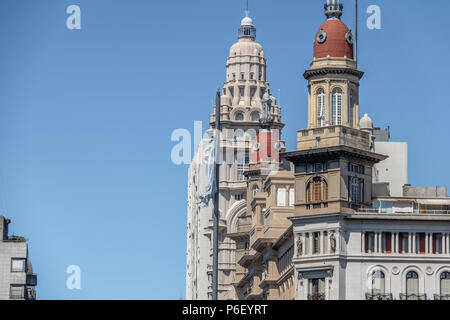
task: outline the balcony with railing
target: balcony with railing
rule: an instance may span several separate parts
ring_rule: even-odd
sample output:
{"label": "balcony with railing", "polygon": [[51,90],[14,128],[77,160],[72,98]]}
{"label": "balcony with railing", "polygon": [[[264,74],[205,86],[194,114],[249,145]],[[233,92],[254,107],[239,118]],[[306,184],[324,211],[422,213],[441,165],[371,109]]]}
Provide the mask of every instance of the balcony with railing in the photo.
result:
{"label": "balcony with railing", "polygon": [[320,301],[325,300],[325,294],[323,293],[320,293],[316,294],[308,294],[308,300],[313,301]]}
{"label": "balcony with railing", "polygon": [[434,300],[450,300],[450,294],[435,294],[434,296]]}
{"label": "balcony with railing", "polygon": [[393,295],[391,294],[384,294],[370,293],[366,293],[366,300],[393,300]]}
{"label": "balcony with railing", "polygon": [[397,210],[394,208],[390,208],[378,209],[374,208],[366,209],[361,208],[356,211],[357,214],[388,214],[409,215],[450,215],[450,210],[413,210],[409,211]]}
{"label": "balcony with railing", "polygon": [[400,300],[427,300],[427,295],[425,294],[412,294],[400,293]]}

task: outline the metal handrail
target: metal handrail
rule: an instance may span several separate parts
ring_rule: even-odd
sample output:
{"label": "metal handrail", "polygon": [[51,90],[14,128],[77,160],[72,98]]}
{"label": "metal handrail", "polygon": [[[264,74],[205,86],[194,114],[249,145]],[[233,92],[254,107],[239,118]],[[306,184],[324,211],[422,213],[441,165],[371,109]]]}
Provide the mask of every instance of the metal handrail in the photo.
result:
{"label": "metal handrail", "polygon": [[392,294],[384,294],[370,293],[366,293],[366,300],[393,300],[393,298]]}
{"label": "metal handrail", "polygon": [[411,212],[400,212],[394,211],[391,209],[358,209],[357,213],[376,214],[405,214],[412,215],[410,214],[427,215],[450,215],[450,210],[414,210]]}
{"label": "metal handrail", "polygon": [[325,300],[325,294],[308,294],[308,300],[317,301],[321,300]]}
{"label": "metal handrail", "polygon": [[410,294],[400,293],[400,300],[427,300],[427,295],[425,294]]}
{"label": "metal handrail", "polygon": [[442,294],[434,294],[434,300],[450,300],[450,294],[440,295]]}

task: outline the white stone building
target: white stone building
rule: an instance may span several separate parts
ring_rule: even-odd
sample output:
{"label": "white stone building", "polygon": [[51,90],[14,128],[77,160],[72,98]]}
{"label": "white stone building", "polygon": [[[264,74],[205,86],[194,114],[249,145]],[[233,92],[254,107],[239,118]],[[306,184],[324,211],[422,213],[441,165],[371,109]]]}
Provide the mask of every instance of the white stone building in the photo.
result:
{"label": "white stone building", "polygon": [[[236,228],[237,218],[246,213],[246,184],[244,173],[248,168],[251,142],[257,135],[261,127],[260,119],[263,113],[262,98],[265,92],[271,92],[267,78],[267,69],[266,60],[262,46],[256,42],[256,29],[251,18],[247,15],[241,22],[238,32],[238,42],[231,46],[226,65],[226,80],[223,86],[221,98],[221,151],[223,155],[223,162],[220,166],[219,197],[219,210],[220,214],[219,233],[219,289],[218,296],[219,300],[235,299],[235,291],[233,285],[236,267],[235,254],[235,241],[225,236]],[[200,198],[205,192],[208,184],[205,174],[210,141],[204,139],[189,170],[188,193],[187,259],[186,294],[186,299],[211,299],[212,289],[212,200],[205,209],[200,202]],[[273,130],[278,130],[280,135],[283,125],[281,121],[281,109],[274,97],[270,96],[272,107]],[[213,128],[216,116],[212,114],[210,120],[211,128]],[[204,160],[201,164],[200,159]]]}

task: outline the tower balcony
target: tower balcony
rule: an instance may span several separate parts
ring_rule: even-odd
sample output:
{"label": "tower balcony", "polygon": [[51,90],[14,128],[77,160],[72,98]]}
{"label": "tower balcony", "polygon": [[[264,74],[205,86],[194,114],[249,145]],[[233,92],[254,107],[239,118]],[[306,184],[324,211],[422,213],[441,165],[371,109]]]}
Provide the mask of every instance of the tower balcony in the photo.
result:
{"label": "tower balcony", "polygon": [[312,149],[345,145],[346,146],[364,150],[366,151],[370,151],[370,137],[369,133],[349,127],[343,126],[330,126],[320,128],[300,130],[298,132],[298,143],[297,147],[298,151],[303,151]]}

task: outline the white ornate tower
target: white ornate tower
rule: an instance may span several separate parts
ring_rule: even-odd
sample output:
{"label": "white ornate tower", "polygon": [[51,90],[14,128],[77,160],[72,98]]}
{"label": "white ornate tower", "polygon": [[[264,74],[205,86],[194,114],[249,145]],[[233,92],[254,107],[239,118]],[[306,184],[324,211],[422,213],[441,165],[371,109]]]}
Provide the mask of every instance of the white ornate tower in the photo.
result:
{"label": "white ornate tower", "polygon": [[[231,47],[226,67],[226,80],[224,84],[221,99],[221,148],[224,155],[224,163],[220,165],[219,198],[219,209],[220,213],[219,230],[219,300],[235,299],[235,291],[233,285],[236,266],[235,257],[236,243],[226,235],[235,231],[238,217],[246,213],[246,195],[247,187],[243,173],[248,169],[251,140],[255,138],[261,128],[260,118],[263,112],[262,98],[266,91],[270,93],[269,84],[266,79],[267,73],[266,60],[262,46],[256,42],[256,29],[251,18],[247,15],[241,22],[238,32],[238,42]],[[200,163],[196,161],[191,165],[189,177],[187,267],[187,299],[211,299],[212,289],[211,285],[212,279],[212,202],[207,208],[202,208],[199,202],[199,198],[204,191],[205,184],[205,168],[206,162]],[[281,110],[274,97],[270,96],[271,103],[272,129],[281,131],[283,125],[281,121]],[[195,160],[204,159],[207,154],[207,150],[199,148]],[[215,114],[210,116],[210,126],[214,128]],[[201,145],[208,144],[208,141],[203,141]]]}

